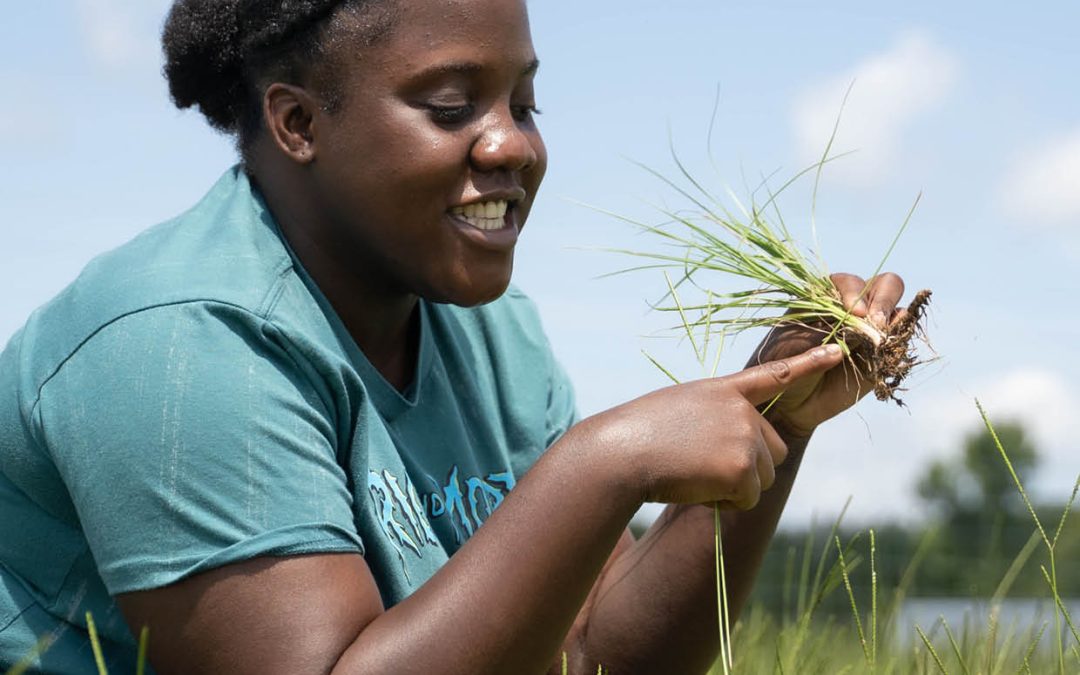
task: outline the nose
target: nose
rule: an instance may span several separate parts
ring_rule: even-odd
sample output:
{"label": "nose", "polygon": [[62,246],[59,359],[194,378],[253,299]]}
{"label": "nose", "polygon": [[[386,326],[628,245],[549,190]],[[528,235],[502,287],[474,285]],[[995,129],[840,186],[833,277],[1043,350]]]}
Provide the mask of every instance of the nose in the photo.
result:
{"label": "nose", "polygon": [[475,168],[482,172],[491,172],[501,170],[516,172],[524,171],[534,166],[538,160],[538,153],[534,143],[539,143],[539,135],[534,128],[525,128],[524,123],[516,119],[508,106],[503,109],[491,111],[488,122],[471,148],[471,160]]}

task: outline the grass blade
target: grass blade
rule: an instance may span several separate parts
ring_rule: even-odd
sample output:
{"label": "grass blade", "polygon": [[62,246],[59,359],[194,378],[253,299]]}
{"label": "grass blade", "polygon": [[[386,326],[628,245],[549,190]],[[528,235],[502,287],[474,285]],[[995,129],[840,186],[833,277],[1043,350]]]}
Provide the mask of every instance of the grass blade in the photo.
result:
{"label": "grass blade", "polygon": [[920,626],[916,625],[915,629],[917,633],[929,652],[942,675],[948,675],[948,671],[945,666],[933,645]]}
{"label": "grass blade", "polygon": [[942,626],[952,649],[956,657],[960,667],[965,675],[969,675],[970,673],[959,645],[948,623],[942,615],[941,620]]}
{"label": "grass blade", "polygon": [[27,672],[38,658],[50,647],[54,640],[54,636],[51,633],[38,640],[32,649],[9,669],[5,673],[5,675],[22,675]]}
{"label": "grass blade", "polygon": [[99,675],[108,675],[99,638],[93,618],[90,612],[87,612],[85,616],[92,650]]}
{"label": "grass blade", "polygon": [[714,504],[714,525],[715,565],[717,597],[718,624],[720,648],[720,657],[723,664],[723,675],[729,675],[733,664],[733,655],[731,651],[731,637],[725,572],[723,555],[721,514],[719,504]]}
{"label": "grass blade", "polygon": [[1047,535],[1027,493],[1015,470],[1006,450],[1002,445],[998,436],[987,414],[980,401],[976,399],[975,403],[983,422],[1007,468],[1021,496],[1047,547],[1052,549],[1053,544]]}
{"label": "grass blade", "polygon": [[136,675],[144,675],[147,657],[149,638],[149,626],[143,626],[140,632],[137,661]]}
{"label": "grass blade", "polygon": [[1016,673],[1019,675],[1023,670],[1030,674],[1031,670],[1030,660],[1036,649],[1046,629],[1048,624],[1044,622],[1032,641],[1029,645],[1024,656],[1022,664]]}
{"label": "grass blade", "polygon": [[1071,494],[1063,511],[1055,532],[1052,545],[1056,547],[1058,540],[1063,529],[1068,516],[1070,513],[1080,490],[1080,474],[1075,481]]}
{"label": "grass blade", "polygon": [[675,384],[680,384],[680,380],[646,351],[642,349],[642,354],[658,369],[671,380]]}
{"label": "grass blade", "polygon": [[841,573],[843,578],[843,582],[848,596],[859,639],[867,664],[872,667],[873,663],[868,647],[861,619],[858,610],[852,587],[848,570],[839,537],[835,537],[835,543],[838,553]]}

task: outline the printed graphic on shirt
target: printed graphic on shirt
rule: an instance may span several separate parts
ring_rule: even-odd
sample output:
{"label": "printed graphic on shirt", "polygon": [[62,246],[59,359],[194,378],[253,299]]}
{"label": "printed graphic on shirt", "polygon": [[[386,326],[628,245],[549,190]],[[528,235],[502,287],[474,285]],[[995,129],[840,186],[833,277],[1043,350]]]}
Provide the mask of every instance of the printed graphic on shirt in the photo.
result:
{"label": "printed graphic on shirt", "polygon": [[404,553],[407,549],[419,558],[423,558],[423,550],[428,544],[439,545],[431,524],[431,519],[449,518],[458,545],[471,536],[494,511],[517,482],[510,471],[489,474],[485,477],[471,476],[461,479],[459,466],[453,465],[444,482],[429,476],[434,489],[421,497],[408,475],[400,479],[388,470],[369,472],[368,487],[382,531],[397,553],[407,579],[408,573]]}

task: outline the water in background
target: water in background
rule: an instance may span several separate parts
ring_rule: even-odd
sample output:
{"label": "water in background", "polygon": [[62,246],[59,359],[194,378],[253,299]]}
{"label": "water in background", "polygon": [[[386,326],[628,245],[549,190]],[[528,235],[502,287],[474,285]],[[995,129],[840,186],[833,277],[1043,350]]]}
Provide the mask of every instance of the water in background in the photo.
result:
{"label": "water in background", "polygon": [[[914,627],[919,626],[930,639],[945,638],[945,632],[941,623],[942,617],[958,640],[967,630],[976,634],[985,634],[990,618],[992,606],[989,599],[951,598],[927,598],[908,598],[900,608],[895,623],[896,638],[902,644],[919,639]],[[1040,648],[1050,648],[1056,644],[1053,638],[1054,618],[1054,602],[1049,598],[1006,598],[993,606],[997,613],[998,635],[1004,637],[1017,632],[1025,634],[1033,628],[1036,632],[1044,623],[1048,627],[1040,642]],[[1074,622],[1080,615],[1080,598],[1062,600]],[[1062,631],[1067,634],[1069,629],[1062,620]]]}

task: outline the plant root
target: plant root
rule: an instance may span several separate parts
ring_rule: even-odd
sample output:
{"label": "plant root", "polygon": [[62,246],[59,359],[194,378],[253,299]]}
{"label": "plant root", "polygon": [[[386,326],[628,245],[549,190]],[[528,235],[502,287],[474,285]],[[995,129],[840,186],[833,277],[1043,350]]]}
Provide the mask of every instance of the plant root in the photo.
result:
{"label": "plant root", "polygon": [[900,386],[912,369],[920,363],[914,344],[917,337],[925,340],[924,317],[932,294],[930,290],[921,290],[892,323],[885,337],[876,348],[871,347],[870,358],[864,361],[868,366],[876,398],[881,401],[895,401],[899,406],[904,406],[903,400],[896,394],[906,390]]}

